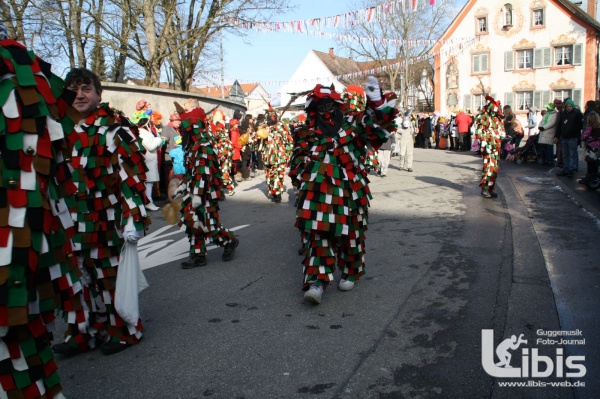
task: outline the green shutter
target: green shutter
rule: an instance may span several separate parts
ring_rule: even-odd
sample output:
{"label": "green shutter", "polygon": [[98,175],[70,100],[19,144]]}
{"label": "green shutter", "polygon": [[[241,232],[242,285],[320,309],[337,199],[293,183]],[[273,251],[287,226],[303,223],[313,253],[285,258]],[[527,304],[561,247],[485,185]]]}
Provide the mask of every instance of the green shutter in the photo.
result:
{"label": "green shutter", "polygon": [[544,67],[543,62],[543,50],[544,49],[540,48],[538,49],[534,49],[533,54],[533,68],[536,69]]}
{"label": "green shutter", "polygon": [[552,66],[552,48],[548,47],[549,48],[543,48],[542,50],[543,56],[543,66],[544,68],[548,68]]}
{"label": "green shutter", "polygon": [[573,65],[581,65],[582,63],[582,59],[583,55],[582,53],[583,49],[583,45],[579,43],[580,44],[574,44],[573,47]]}
{"label": "green shutter", "polygon": [[472,57],[472,72],[475,73],[479,73],[480,71],[480,55],[478,54],[474,54]]}
{"label": "green shutter", "polygon": [[537,109],[538,111],[542,109],[543,109],[542,100],[542,91],[534,91],[533,94],[533,108]]}
{"label": "green shutter", "polygon": [[508,92],[504,94],[504,105],[507,105],[511,107],[511,108],[513,107],[514,97],[514,93],[512,92]]}
{"label": "green shutter", "polygon": [[465,111],[469,109],[472,109],[472,104],[471,95],[469,94],[465,94],[463,97],[463,108]]}
{"label": "green shutter", "polygon": [[547,104],[552,101],[551,98],[551,91],[547,90],[543,91],[542,92],[542,107],[539,109],[544,109],[546,105]]}
{"label": "green shutter", "polygon": [[581,108],[582,108],[582,103],[581,105],[582,99],[582,90],[580,89],[573,89],[572,92],[572,100],[574,101],[575,105]]}
{"label": "green shutter", "polygon": [[488,72],[489,70],[489,66],[488,68],[489,63],[488,61],[489,55],[487,54],[481,54],[481,72]]}
{"label": "green shutter", "polygon": [[512,51],[506,51],[504,55],[504,70],[506,71],[510,71],[514,70],[514,52]]}

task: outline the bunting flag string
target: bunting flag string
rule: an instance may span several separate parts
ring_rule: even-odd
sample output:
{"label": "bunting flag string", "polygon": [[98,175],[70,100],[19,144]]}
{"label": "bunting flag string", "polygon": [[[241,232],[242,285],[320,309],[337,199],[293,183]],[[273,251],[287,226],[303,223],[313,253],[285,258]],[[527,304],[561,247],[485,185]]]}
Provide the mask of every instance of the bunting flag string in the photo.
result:
{"label": "bunting flag string", "polygon": [[[382,72],[389,71],[407,64],[411,65],[428,59],[437,57],[441,55],[448,56],[462,53],[470,49],[474,44],[480,40],[480,37],[466,37],[464,38],[447,41],[445,45],[439,50],[435,52],[429,52],[416,57],[412,57],[387,65],[367,70],[354,72],[346,74],[338,75],[331,77],[318,77],[307,79],[292,81],[269,80],[265,81],[261,81],[251,80],[245,81],[241,79],[226,78],[225,81],[230,82],[237,80],[240,84],[255,83],[264,86],[281,86],[287,84],[296,84],[300,83],[309,85],[331,82],[332,79],[337,80],[349,80],[376,74]],[[220,75],[212,74],[212,81],[220,81]]]}
{"label": "bunting flag string", "polygon": [[423,3],[432,6],[436,4],[436,0],[390,0],[376,6],[332,16],[302,20],[283,22],[271,22],[250,20],[239,18],[232,18],[228,19],[228,23],[239,28],[263,31],[278,31],[298,33],[304,33],[314,30],[322,30],[328,28],[348,28],[362,22],[366,22],[371,23],[376,20],[379,21],[384,14],[404,13],[407,11],[413,12],[419,10],[419,7],[424,7]]}

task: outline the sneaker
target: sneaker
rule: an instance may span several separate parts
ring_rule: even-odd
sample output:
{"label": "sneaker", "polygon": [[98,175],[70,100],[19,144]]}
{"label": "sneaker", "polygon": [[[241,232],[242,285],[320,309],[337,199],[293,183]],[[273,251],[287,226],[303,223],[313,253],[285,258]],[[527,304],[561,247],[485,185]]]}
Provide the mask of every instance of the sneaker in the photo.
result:
{"label": "sneaker", "polygon": [[232,243],[228,244],[224,247],[224,252],[222,256],[222,260],[226,262],[232,260],[234,256],[235,250],[239,243],[239,240],[236,237]]}
{"label": "sneaker", "polygon": [[228,190],[228,194],[229,196],[233,196],[235,193],[234,189],[230,189],[232,190]]}
{"label": "sneaker", "polygon": [[240,182],[244,179],[242,179],[242,175],[239,173],[237,173],[234,177],[234,178],[236,182]]}
{"label": "sneaker", "polygon": [[256,175],[253,171],[251,174],[250,172],[250,177],[251,179],[257,176]]}
{"label": "sneaker", "polygon": [[492,196],[488,190],[483,189],[481,192],[481,195],[485,198],[492,198]]}
{"label": "sneaker", "polygon": [[152,211],[156,211],[160,209],[158,206],[157,206],[152,202],[151,202],[145,206],[146,209]]}
{"label": "sneaker", "polygon": [[305,292],[304,297],[304,301],[309,302],[315,304],[320,304],[323,292],[323,289],[321,285],[313,284],[312,284],[308,291]]}
{"label": "sneaker", "polygon": [[206,266],[207,264],[207,260],[205,256],[198,256],[191,259],[189,261],[185,261],[181,263],[182,267],[182,269],[191,269],[197,267]]}
{"label": "sneaker", "polygon": [[132,345],[124,343],[116,342],[107,342],[102,345],[100,349],[103,354],[106,355],[110,355],[118,353],[132,346]]}
{"label": "sneaker", "polygon": [[412,168],[408,168],[407,171],[409,172],[413,172],[413,169]]}
{"label": "sneaker", "polygon": [[52,351],[56,354],[64,356],[73,356],[84,352],[70,345],[65,342],[61,342],[63,343],[56,344],[51,347]]}
{"label": "sneaker", "polygon": [[282,199],[281,195],[279,194],[273,196],[273,202],[278,203],[280,203]]}
{"label": "sneaker", "polygon": [[341,291],[348,291],[352,290],[355,284],[354,282],[346,279],[341,279],[338,285],[338,289]]}

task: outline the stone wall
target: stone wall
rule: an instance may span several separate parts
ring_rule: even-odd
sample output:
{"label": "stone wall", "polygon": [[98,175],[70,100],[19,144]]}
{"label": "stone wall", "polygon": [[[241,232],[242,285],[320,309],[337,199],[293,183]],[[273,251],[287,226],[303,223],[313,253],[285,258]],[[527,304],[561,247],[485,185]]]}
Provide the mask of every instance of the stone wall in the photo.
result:
{"label": "stone wall", "polygon": [[144,99],[151,103],[151,108],[160,112],[163,116],[162,124],[168,123],[168,118],[171,113],[175,112],[175,107],[173,103],[176,100],[181,106],[189,98],[197,98],[201,107],[207,112],[218,106],[230,119],[236,109],[243,113],[246,112],[246,105],[225,99],[210,97],[198,94],[167,89],[108,82],[102,82],[103,91],[102,96],[102,102],[108,102],[114,108],[121,110],[130,118],[135,111],[135,105],[140,99]]}

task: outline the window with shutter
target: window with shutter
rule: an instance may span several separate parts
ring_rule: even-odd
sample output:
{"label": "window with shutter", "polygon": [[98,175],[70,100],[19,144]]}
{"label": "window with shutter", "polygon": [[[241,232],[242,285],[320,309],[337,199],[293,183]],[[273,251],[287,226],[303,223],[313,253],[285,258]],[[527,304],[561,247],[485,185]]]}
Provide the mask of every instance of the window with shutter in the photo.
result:
{"label": "window with shutter", "polygon": [[539,110],[543,108],[542,101],[542,91],[534,91],[533,96],[533,108]]}
{"label": "window with shutter", "polygon": [[506,51],[504,55],[504,59],[505,63],[504,62],[505,71],[510,71],[514,70],[514,55],[513,51]]}
{"label": "window with shutter", "polygon": [[469,94],[465,94],[463,97],[463,107],[465,110],[469,110],[472,108],[471,99],[471,95]]}
{"label": "window with shutter", "polygon": [[572,98],[576,106],[582,108],[582,90],[580,89],[573,89],[572,92]]}
{"label": "window with shutter", "polygon": [[551,96],[551,92],[548,90],[544,91],[542,91],[542,107],[540,107],[540,109],[544,109],[546,105],[547,104],[552,101]]}
{"label": "window with shutter", "polygon": [[578,44],[574,44],[573,49],[573,65],[581,65],[582,63],[582,55],[583,45],[579,43]]}
{"label": "window with shutter", "polygon": [[548,48],[543,48],[543,67],[548,68],[552,66],[552,50],[549,46]]}
{"label": "window with shutter", "polygon": [[504,94],[504,105],[507,105],[511,107],[513,106],[513,100],[514,94],[513,92],[509,92]]}
{"label": "window with shutter", "polygon": [[481,53],[477,54],[472,54],[472,73],[474,74],[487,73],[489,70],[489,54],[485,53]]}
{"label": "window with shutter", "polygon": [[472,69],[473,73],[480,73],[480,59],[479,54],[474,54],[472,57]]}
{"label": "window with shutter", "polygon": [[535,69],[542,68],[543,66],[543,53],[541,48],[537,49],[533,49],[533,68]]}

